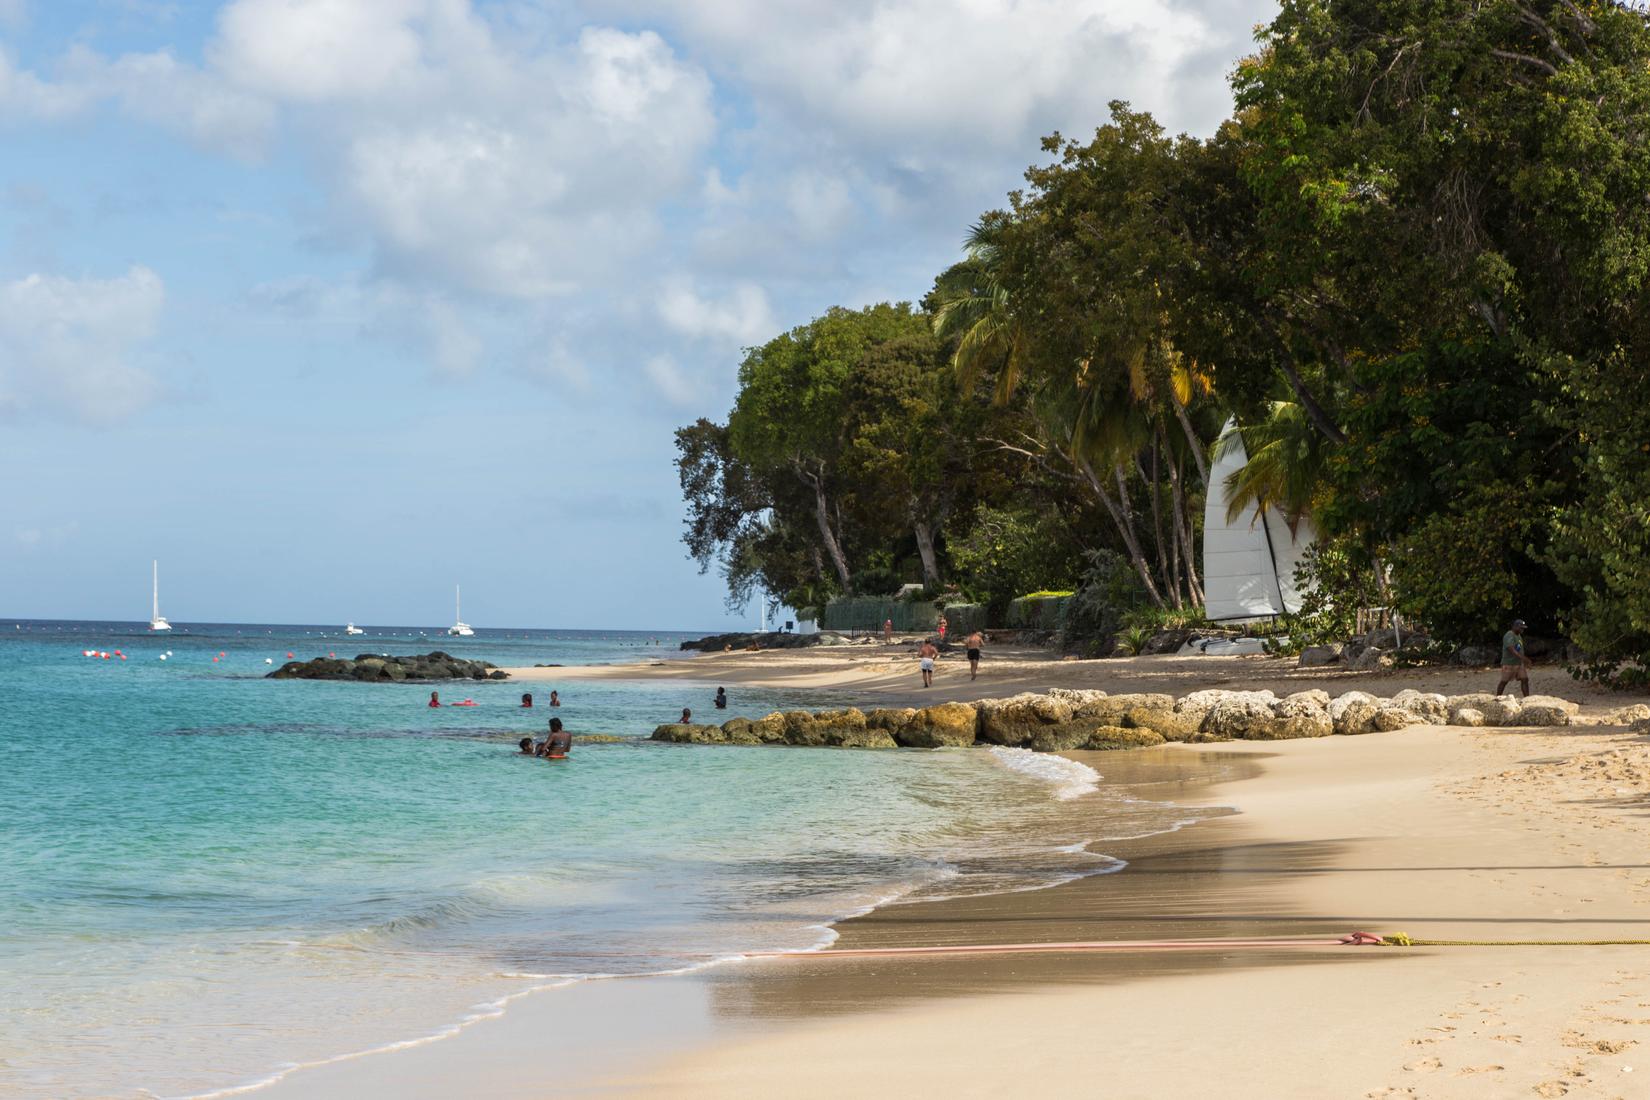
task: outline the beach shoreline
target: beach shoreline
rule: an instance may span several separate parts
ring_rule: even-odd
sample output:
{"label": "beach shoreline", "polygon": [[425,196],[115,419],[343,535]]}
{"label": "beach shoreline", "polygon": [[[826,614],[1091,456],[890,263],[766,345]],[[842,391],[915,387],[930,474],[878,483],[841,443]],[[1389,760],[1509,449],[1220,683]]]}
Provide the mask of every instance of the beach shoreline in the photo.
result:
{"label": "beach shoreline", "polygon": [[[438,1097],[467,1081],[496,1096],[625,1095],[661,1096],[1082,1094],[1103,1076],[1110,1097],[1203,1095],[1212,1081],[1184,1059],[1187,1035],[1194,1035],[1225,1096],[1394,1096],[1609,1095],[1634,1046],[1649,1041],[1650,974],[1631,947],[1342,948],[1329,946],[890,957],[857,955],[889,946],[1302,937],[1323,941],[1356,930],[1467,940],[1650,939],[1650,876],[1639,853],[1650,834],[1635,808],[1650,797],[1650,745],[1617,727],[1583,726],[1535,730],[1420,727],[1363,737],[1169,746],[1128,752],[1067,754],[1118,783],[1211,812],[1225,804],[1241,811],[1147,837],[1095,841],[1094,849],[1129,861],[1125,870],[1028,893],[886,905],[836,924],[837,942],[807,959],[774,959],[536,995],[449,1041],[297,1074],[281,1087],[303,1096],[358,1095],[361,1088]],[[1208,686],[1449,691],[1480,689],[1483,671],[1452,669],[1304,678],[1268,658],[1146,658],[1123,662],[1065,662],[1035,653],[1006,657],[982,683],[942,676],[932,697],[904,683],[906,654],[787,651],[645,665],[533,670],[548,680],[667,678],[687,684],[780,684],[838,691],[851,701],[958,700],[1061,685],[1184,693]],[[1535,689],[1581,699],[1594,712],[1635,699],[1576,689],[1560,671],[1538,670]],[[521,1049],[546,1032],[585,1038],[580,1058],[557,1061]],[[1281,1030],[1300,1037],[1261,1066],[1249,1054],[1275,1048]],[[1140,1026],[1158,1016],[1176,1027]]]}

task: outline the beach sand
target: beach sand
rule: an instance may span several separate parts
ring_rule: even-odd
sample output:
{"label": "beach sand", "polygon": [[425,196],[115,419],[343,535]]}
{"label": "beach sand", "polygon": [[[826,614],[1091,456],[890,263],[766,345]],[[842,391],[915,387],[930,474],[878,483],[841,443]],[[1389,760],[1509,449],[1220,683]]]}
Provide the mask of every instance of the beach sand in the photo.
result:
{"label": "beach sand", "polygon": [[[1287,937],[1322,941],[1355,930],[1470,941],[1650,940],[1650,739],[1607,726],[1542,730],[1413,728],[1393,733],[1287,742],[1192,745],[1077,756],[1142,796],[1240,810],[1169,834],[1092,845],[1129,861],[1126,870],[1035,892],[890,906],[842,924],[833,952],[731,964],[687,976],[598,983],[531,996],[451,1040],[295,1074],[272,1092],[294,1095],[796,1097],[833,1096],[1372,1097],[1650,1097],[1650,946],[1287,947],[878,957],[853,952],[886,946]],[[1070,663],[1017,654],[999,658],[979,685],[943,677],[934,695],[968,698],[1064,684],[1180,694],[1208,686],[1457,691],[1483,687],[1484,671],[1303,675],[1267,658],[1162,658]],[[615,675],[796,686],[833,687],[871,703],[922,695],[885,654],[844,650],[715,656],[640,668],[534,670],[561,679]],[[1636,700],[1579,690],[1559,670],[1537,669],[1536,689],[1586,701],[1590,712]]]}

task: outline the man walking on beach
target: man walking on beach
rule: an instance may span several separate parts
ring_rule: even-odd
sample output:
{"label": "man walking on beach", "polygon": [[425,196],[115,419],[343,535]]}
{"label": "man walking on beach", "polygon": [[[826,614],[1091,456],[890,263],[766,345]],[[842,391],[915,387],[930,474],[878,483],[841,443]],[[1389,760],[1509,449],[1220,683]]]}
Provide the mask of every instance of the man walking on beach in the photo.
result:
{"label": "man walking on beach", "polygon": [[1511,680],[1515,678],[1519,680],[1523,697],[1531,695],[1528,672],[1532,663],[1525,652],[1522,636],[1526,625],[1522,619],[1515,619],[1502,639],[1501,676],[1495,694],[1500,696]]}
{"label": "man walking on beach", "polygon": [[883,627],[883,632],[884,644],[891,644],[893,639],[893,626],[891,618],[885,620]]}
{"label": "man walking on beach", "polygon": [[919,665],[924,688],[932,687],[935,661],[940,652],[931,639],[925,638],[919,651]]}
{"label": "man walking on beach", "polygon": [[983,644],[983,635],[979,630],[975,630],[966,637],[966,653],[970,668],[970,681],[977,679],[978,670]]}

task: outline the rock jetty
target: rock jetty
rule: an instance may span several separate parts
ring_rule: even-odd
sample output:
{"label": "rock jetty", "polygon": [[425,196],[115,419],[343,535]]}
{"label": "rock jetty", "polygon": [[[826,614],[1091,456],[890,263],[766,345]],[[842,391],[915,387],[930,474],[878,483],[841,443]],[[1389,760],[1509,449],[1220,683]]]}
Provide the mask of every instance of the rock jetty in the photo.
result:
{"label": "rock jetty", "polygon": [[701,744],[820,746],[860,748],[1000,746],[1029,748],[1036,751],[1105,750],[1153,746],[1169,742],[1288,739],[1387,732],[1415,725],[1492,726],[1568,726],[1579,709],[1578,704],[1550,696],[1498,697],[1486,693],[1454,696],[1405,690],[1388,699],[1353,690],[1333,698],[1324,690],[1310,690],[1279,697],[1270,691],[1205,690],[1180,698],[1152,693],[1110,695],[1098,690],[1056,689],[1047,693],[916,708],[777,712],[760,719],[736,718],[720,725],[666,724],[651,734],[654,741]]}
{"label": "rock jetty", "polygon": [[369,682],[395,682],[457,680],[504,680],[509,674],[487,662],[465,660],[437,651],[425,655],[391,656],[361,654],[352,659],[318,658],[308,661],[291,661],[265,676],[272,679],[343,680]]}

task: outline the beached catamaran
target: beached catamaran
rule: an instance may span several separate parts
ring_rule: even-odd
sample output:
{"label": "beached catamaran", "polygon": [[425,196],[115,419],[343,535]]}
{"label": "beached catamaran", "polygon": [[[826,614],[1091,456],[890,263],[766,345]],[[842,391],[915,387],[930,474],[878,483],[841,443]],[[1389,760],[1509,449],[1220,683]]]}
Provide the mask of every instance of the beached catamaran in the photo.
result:
{"label": "beached catamaran", "polygon": [[1247,463],[1248,458],[1235,419],[1226,423],[1210,474],[1204,526],[1204,582],[1207,618],[1213,621],[1248,621],[1298,613],[1302,599],[1295,578],[1296,567],[1317,536],[1310,520],[1303,517],[1293,531],[1275,506],[1263,510],[1251,503],[1234,518],[1229,518],[1230,494],[1226,486],[1227,479]]}
{"label": "beached catamaran", "polygon": [[170,631],[172,628],[167,619],[160,614],[158,604],[158,560],[153,560],[152,565],[153,579],[152,600],[152,616],[149,625],[152,632]]}

